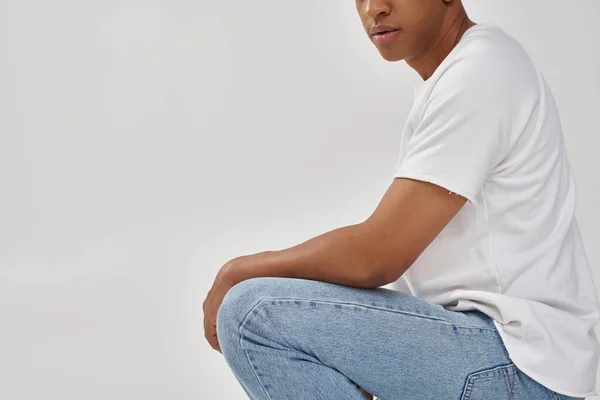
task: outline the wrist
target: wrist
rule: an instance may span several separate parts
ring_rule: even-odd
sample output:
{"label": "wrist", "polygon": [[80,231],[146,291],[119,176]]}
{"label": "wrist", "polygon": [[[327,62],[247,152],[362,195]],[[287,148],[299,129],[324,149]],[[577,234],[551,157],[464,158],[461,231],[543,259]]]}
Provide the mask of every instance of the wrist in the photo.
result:
{"label": "wrist", "polygon": [[237,257],[229,261],[221,267],[221,269],[218,274],[218,277],[234,285],[254,276],[250,272],[251,266],[255,257],[259,257],[261,253],[257,254],[247,255]]}

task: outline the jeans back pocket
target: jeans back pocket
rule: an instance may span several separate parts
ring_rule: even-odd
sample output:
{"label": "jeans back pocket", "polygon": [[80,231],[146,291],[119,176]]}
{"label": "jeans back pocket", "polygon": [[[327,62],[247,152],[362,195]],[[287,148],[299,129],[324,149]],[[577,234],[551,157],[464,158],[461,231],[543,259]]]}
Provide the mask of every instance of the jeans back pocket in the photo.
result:
{"label": "jeans back pocket", "polygon": [[461,400],[515,400],[513,391],[514,389],[515,377],[518,371],[514,363],[501,365],[472,373],[468,376],[464,388]]}

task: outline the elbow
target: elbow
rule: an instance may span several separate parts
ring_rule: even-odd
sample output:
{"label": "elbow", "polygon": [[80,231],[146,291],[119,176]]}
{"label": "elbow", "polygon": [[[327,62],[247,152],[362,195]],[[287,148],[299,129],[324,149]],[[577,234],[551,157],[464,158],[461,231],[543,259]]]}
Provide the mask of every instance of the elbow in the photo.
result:
{"label": "elbow", "polygon": [[396,281],[406,272],[412,263],[406,260],[388,259],[374,265],[376,266],[371,273],[370,280],[372,284],[377,285],[377,287],[386,285]]}
{"label": "elbow", "polygon": [[365,245],[359,247],[362,249],[361,256],[364,265],[368,266],[363,276],[368,286],[373,288],[383,286],[391,283],[400,278],[412,263],[400,250],[386,243],[379,237],[374,237],[369,234],[369,239]]}
{"label": "elbow", "polygon": [[372,270],[368,277],[367,282],[369,286],[374,288],[384,286],[394,282],[401,277],[408,268],[403,265],[398,265],[398,263],[389,263],[385,264],[382,264]]}

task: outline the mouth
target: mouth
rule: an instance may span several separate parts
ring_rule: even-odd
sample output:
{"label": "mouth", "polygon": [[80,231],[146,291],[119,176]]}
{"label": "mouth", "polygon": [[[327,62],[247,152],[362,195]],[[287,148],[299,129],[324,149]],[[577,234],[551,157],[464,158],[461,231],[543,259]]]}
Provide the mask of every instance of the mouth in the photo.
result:
{"label": "mouth", "polygon": [[400,30],[401,29],[397,29],[395,30],[380,32],[372,35],[372,38],[376,41],[380,42],[384,42],[388,41],[397,35]]}

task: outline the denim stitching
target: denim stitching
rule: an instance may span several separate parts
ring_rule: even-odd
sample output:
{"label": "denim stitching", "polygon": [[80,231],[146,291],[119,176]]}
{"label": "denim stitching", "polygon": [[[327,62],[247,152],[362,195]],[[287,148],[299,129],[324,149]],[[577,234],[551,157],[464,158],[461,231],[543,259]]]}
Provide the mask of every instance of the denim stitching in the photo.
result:
{"label": "denim stitching", "polygon": [[276,298],[269,298],[261,300],[274,300],[295,301],[310,302],[339,305],[356,306],[385,312],[389,312],[397,314],[409,315],[425,319],[441,322],[458,328],[473,329],[479,329],[497,332],[497,329],[490,328],[482,326],[483,327],[475,326],[460,326],[438,317],[419,314],[407,311],[376,307],[377,306],[371,306],[360,303],[345,302],[321,300],[308,299],[286,298],[278,297]]}
{"label": "denim stitching", "polygon": [[514,398],[514,389],[516,377],[517,374],[515,373],[513,373],[508,376],[513,379],[510,379],[510,390],[511,398]]}
{"label": "denim stitching", "polygon": [[244,337],[242,333],[241,329],[248,319],[252,312],[264,299],[259,300],[248,312],[242,320],[238,326],[238,332],[240,339],[239,338],[240,348],[243,350],[247,360],[256,378],[264,392],[267,397],[267,399],[272,400],[272,398],[267,391],[259,377],[256,370],[249,357],[247,350],[243,347]]}
{"label": "denim stitching", "polygon": [[[290,344],[287,340],[284,335],[278,335],[278,336],[283,343],[288,347],[297,351],[306,353],[313,357],[320,363],[324,365],[325,365],[317,355],[312,352],[308,353],[305,349],[300,349]],[[267,305],[269,304],[266,302],[270,302],[274,305],[273,300],[278,300],[278,298],[264,298],[266,299],[262,299],[257,303],[257,307],[259,305],[264,301],[266,306]],[[278,330],[272,325],[273,331],[274,332],[278,332]],[[270,319],[266,319],[271,323],[272,324],[272,321]],[[310,301],[313,302],[315,301]]]}
{"label": "denim stitching", "polygon": [[497,332],[497,329],[485,327],[472,326],[468,326],[456,325],[452,323],[448,323],[457,329],[461,329],[470,331],[485,330],[495,332]]}
{"label": "denim stitching", "polygon": [[464,388],[463,393],[461,397],[461,400],[469,400],[471,396],[472,389],[473,383],[474,382],[470,381],[469,376],[466,378],[466,382]]}
{"label": "denim stitching", "polygon": [[[460,400],[469,400],[471,397],[474,384],[478,382],[495,379],[499,378],[499,376],[490,376],[478,377],[475,376],[484,373],[491,373],[497,370],[503,370],[502,375],[506,376],[507,373],[506,370],[509,367],[514,366],[514,362],[509,364],[502,364],[495,367],[486,368],[482,370],[473,372],[467,376],[464,390],[462,396]],[[514,372],[508,372],[508,374],[514,375]]]}
{"label": "denim stitching", "polygon": [[[398,314],[408,315],[439,322],[458,328],[486,330],[497,332],[497,330],[485,327],[469,326],[459,326],[438,317],[423,315],[401,310],[395,310],[387,308],[381,308],[358,303],[342,302],[308,299],[286,298],[276,297],[278,298],[264,298],[255,303],[246,314],[238,326],[238,332],[240,339],[240,347],[243,350],[249,365],[254,373],[257,380],[269,400],[273,400],[267,391],[262,382],[257,374],[255,367],[250,360],[249,355],[247,351],[242,344],[244,340],[241,329],[244,326],[254,310],[264,301],[281,300],[288,301],[295,301],[310,302],[336,305],[336,304],[359,307]],[[461,400],[469,400],[474,382],[485,378],[470,380],[471,376],[477,373],[477,371],[467,376],[465,388]],[[285,342],[290,348],[294,347]],[[489,370],[492,370],[498,367],[494,367]],[[488,371],[487,369],[478,372]]]}
{"label": "denim stitching", "polygon": [[509,397],[509,400],[514,400],[514,378],[515,374],[514,367],[512,371],[510,371],[507,369],[504,370],[505,380],[506,386],[507,384],[507,389]]}

